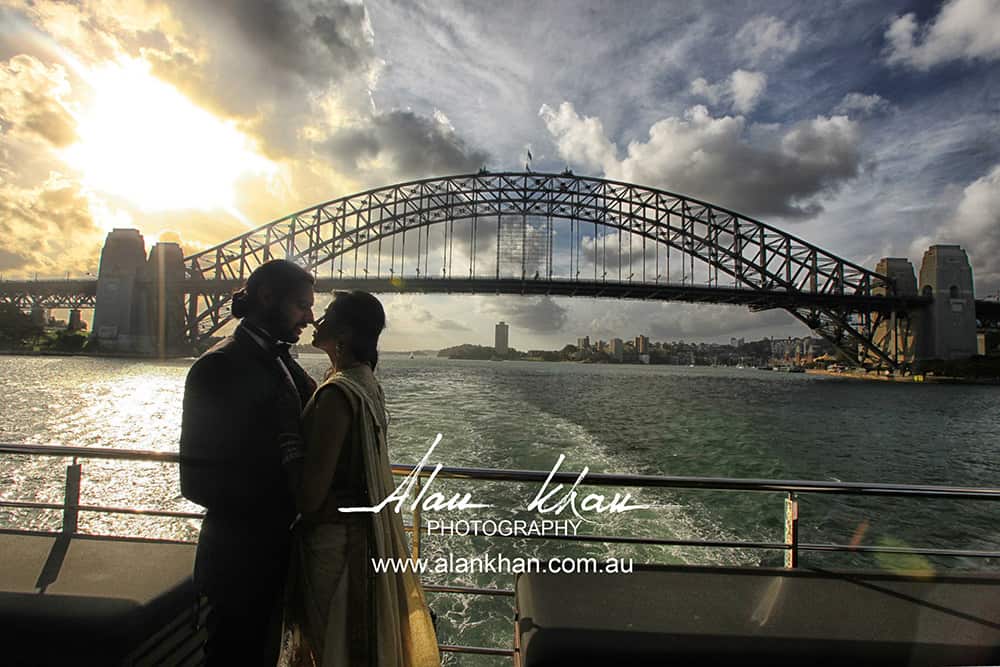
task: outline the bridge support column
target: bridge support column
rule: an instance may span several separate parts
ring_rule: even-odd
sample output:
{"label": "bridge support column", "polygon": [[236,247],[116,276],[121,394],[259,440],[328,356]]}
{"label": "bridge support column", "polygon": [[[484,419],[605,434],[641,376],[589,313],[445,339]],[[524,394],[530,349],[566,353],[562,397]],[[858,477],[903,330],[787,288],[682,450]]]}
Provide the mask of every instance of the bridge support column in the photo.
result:
{"label": "bridge support column", "polygon": [[81,308],[74,308],[69,310],[69,318],[67,330],[73,332],[83,330],[86,326],[82,318]]}
{"label": "bridge support column", "polygon": [[976,309],[972,271],[966,251],[957,245],[936,245],[930,247],[924,254],[920,271],[920,290],[923,295],[933,297],[933,303],[921,313],[917,354],[919,360],[940,359],[965,359],[977,354],[976,325]]}
{"label": "bridge support column", "polygon": [[44,326],[48,324],[48,313],[44,308],[36,304],[31,307],[30,312],[30,320],[33,325]]}

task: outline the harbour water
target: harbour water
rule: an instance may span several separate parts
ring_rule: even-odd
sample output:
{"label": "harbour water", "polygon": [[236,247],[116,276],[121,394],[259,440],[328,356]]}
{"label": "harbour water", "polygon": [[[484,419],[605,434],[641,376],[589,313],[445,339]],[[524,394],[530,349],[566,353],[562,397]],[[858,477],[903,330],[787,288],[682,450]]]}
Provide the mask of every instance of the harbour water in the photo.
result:
{"label": "harbour water", "polygon": [[[567,456],[561,470],[653,474],[940,484],[994,488],[1000,481],[1000,386],[899,385],[745,369],[555,363],[458,361],[384,353],[378,370],[389,403],[391,459],[416,464],[439,433],[443,435],[430,464],[551,470],[561,452]],[[184,377],[192,360],[162,362],[74,357],[5,357],[0,357],[0,441],[176,451]],[[800,540],[818,542],[1000,549],[1000,506],[986,502],[805,496],[801,497]],[[652,508],[619,514],[590,514],[580,533],[686,538],[782,541],[783,495],[774,493],[662,492],[638,491],[634,499]],[[730,564],[779,564],[781,553],[742,550],[581,545],[523,538],[434,536],[424,539],[422,555],[584,555],[633,557],[636,562],[680,562]],[[175,465],[89,461],[84,464],[83,503],[194,510],[180,495]],[[449,643],[510,646],[510,600],[435,594],[430,599],[438,614],[440,638]],[[425,515],[424,519],[541,518],[525,510],[539,486],[441,480],[433,488],[447,495],[468,492],[491,508]],[[0,460],[0,492],[5,499],[60,501],[65,460],[8,456]],[[80,518],[83,531],[195,539],[197,524],[181,521],[85,514]],[[804,564],[925,568],[1000,568],[996,561],[803,554]],[[1,510],[0,527],[57,528],[59,513]],[[426,581],[511,588],[510,574],[426,575]],[[325,371],[326,358],[304,354],[299,361],[317,378]],[[475,664],[502,664],[500,659],[484,658]]]}

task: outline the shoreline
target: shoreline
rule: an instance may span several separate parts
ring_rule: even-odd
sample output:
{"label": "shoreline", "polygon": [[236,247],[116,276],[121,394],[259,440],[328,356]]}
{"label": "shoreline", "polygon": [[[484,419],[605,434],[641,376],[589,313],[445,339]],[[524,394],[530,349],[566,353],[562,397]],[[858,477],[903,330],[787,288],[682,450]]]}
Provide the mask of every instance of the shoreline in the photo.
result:
{"label": "shoreline", "polygon": [[806,374],[857,380],[917,384],[964,384],[987,385],[1000,385],[1000,378],[994,377],[973,377],[943,376],[916,374],[903,376],[895,375],[885,375],[860,371],[830,371],[822,369],[806,369]]}
{"label": "shoreline", "polygon": [[29,350],[0,350],[0,356],[23,356],[46,357],[52,356],[65,357],[117,358],[124,359],[157,361],[190,358],[195,358],[190,355],[171,355],[163,357],[146,355],[137,353],[122,353],[80,352],[49,350],[27,351]]}

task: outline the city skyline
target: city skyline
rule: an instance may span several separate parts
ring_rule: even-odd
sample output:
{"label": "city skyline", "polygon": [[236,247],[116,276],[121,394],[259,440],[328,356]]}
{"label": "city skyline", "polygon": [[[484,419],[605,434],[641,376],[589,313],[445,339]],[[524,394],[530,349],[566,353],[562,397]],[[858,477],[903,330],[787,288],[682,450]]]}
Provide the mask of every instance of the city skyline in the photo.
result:
{"label": "city skyline", "polygon": [[493,334],[489,340],[475,339],[471,336],[454,344],[433,346],[418,348],[386,348],[385,352],[398,353],[408,353],[412,351],[436,351],[457,345],[473,345],[498,349],[498,344],[501,339],[507,348],[525,352],[531,350],[558,350],[568,345],[574,345],[580,350],[580,341],[586,339],[591,347],[596,348],[600,345],[619,340],[624,348],[631,345],[635,349],[637,340],[644,339],[647,346],[652,347],[666,345],[711,345],[715,346],[728,345],[736,349],[746,344],[767,341],[821,341],[822,339],[808,332],[802,336],[764,337],[753,340],[731,337],[726,341],[706,340],[702,339],[692,340],[679,339],[665,340],[653,339],[640,333],[629,336],[620,335],[603,338],[594,338],[589,335],[575,337],[575,342],[568,339],[555,347],[547,348],[520,347],[511,341],[511,332],[517,333],[508,323],[501,321],[493,324]]}

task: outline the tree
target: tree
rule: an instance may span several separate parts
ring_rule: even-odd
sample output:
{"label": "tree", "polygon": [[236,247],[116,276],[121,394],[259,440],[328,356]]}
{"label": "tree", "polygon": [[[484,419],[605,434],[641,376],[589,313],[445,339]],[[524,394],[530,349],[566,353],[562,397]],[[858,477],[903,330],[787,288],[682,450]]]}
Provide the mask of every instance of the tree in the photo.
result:
{"label": "tree", "polygon": [[33,323],[30,317],[24,313],[15,305],[8,303],[0,304],[0,345],[7,347],[14,347],[22,345],[28,338],[37,338],[43,331],[43,327]]}
{"label": "tree", "polygon": [[562,360],[571,360],[575,359],[577,354],[579,350],[576,345],[570,344],[566,344],[560,352],[560,356]]}
{"label": "tree", "polygon": [[55,339],[52,344],[52,349],[65,352],[78,352],[82,350],[87,340],[86,334],[67,331],[59,331]]}

